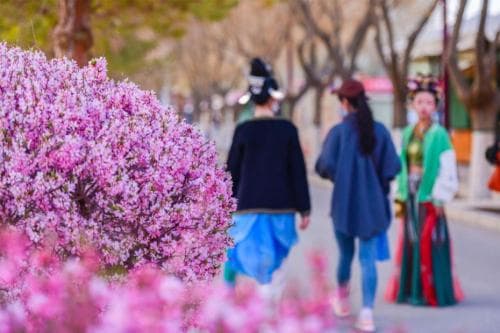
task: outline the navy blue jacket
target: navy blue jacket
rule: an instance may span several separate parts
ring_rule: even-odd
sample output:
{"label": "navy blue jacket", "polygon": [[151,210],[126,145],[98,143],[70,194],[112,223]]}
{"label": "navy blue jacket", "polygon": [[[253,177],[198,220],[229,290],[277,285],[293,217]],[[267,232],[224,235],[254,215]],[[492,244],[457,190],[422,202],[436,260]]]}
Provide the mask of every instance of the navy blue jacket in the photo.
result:
{"label": "navy blue jacket", "polygon": [[364,238],[370,238],[379,234],[387,229],[391,220],[391,215],[388,197],[390,189],[390,183],[400,171],[401,165],[389,132],[382,124],[375,122],[376,145],[372,154],[368,156],[362,154],[359,148],[359,140],[354,115],[350,114],[338,125],[332,128],[326,138],[319,158],[316,164],[316,171],[321,177],[329,179],[335,183],[331,206],[331,214],[336,230],[348,235]]}
{"label": "navy blue jacket", "polygon": [[310,200],[305,165],[296,127],[289,121],[279,118],[256,118],[238,125],[235,131],[227,162],[227,167],[233,179],[233,194],[237,199],[237,212],[249,211],[260,212],[288,212],[295,211],[304,214],[308,214],[310,210]]}

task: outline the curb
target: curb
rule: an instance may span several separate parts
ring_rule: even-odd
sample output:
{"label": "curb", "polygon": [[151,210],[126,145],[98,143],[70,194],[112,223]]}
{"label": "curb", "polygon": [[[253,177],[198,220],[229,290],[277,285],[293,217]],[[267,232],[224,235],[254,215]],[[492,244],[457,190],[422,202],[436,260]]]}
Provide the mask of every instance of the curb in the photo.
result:
{"label": "curb", "polygon": [[473,226],[477,226],[496,232],[500,233],[500,214],[496,213],[483,212],[473,208],[463,203],[451,203],[446,207],[446,211],[447,217],[449,221],[456,222]]}

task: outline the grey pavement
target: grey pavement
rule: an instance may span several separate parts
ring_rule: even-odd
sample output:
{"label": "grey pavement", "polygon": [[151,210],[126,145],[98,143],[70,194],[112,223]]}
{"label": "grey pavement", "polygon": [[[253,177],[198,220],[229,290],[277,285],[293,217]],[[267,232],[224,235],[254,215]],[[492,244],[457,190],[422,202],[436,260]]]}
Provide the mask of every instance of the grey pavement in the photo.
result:
{"label": "grey pavement", "polygon": [[[387,303],[383,298],[383,293],[392,270],[392,262],[379,263],[379,281],[375,313],[378,332],[434,332],[438,333],[500,332],[500,232],[451,221],[450,228],[453,245],[455,268],[465,294],[465,301],[452,307],[440,308],[419,307]],[[336,245],[334,241],[332,224],[328,216],[331,187],[317,184],[311,187],[313,208],[311,227],[300,234],[300,241],[287,260],[286,269],[289,278],[301,280],[306,285],[308,271],[305,254],[314,249],[321,249],[327,253],[330,264],[330,274],[333,280],[337,257]],[[361,298],[360,287],[359,264],[356,259],[353,263],[353,275],[351,284],[353,308],[354,312],[359,309]],[[338,321],[338,332],[353,332],[352,325],[353,318]],[[396,229],[394,225],[390,232],[391,245],[395,243]]]}

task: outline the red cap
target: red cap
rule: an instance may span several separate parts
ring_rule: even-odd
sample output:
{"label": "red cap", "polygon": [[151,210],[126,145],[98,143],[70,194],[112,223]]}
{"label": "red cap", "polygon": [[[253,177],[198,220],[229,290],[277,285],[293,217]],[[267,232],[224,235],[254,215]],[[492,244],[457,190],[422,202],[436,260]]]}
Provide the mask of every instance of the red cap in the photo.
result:
{"label": "red cap", "polygon": [[331,93],[350,98],[353,98],[361,94],[365,94],[365,90],[364,87],[362,83],[356,80],[352,79],[347,79],[349,80],[344,81],[340,87],[338,88],[332,88]]}

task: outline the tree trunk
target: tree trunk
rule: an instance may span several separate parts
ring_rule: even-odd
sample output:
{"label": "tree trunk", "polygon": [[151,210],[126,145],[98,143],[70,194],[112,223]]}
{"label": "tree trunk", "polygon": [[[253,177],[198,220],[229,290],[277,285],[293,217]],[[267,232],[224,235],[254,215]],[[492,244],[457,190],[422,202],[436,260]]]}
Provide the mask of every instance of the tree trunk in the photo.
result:
{"label": "tree trunk", "polygon": [[393,128],[404,128],[407,124],[407,117],[406,98],[406,94],[400,92],[395,86],[393,97]]}
{"label": "tree trunk", "polygon": [[89,61],[89,52],[93,43],[90,21],[90,0],[59,0],[59,20],[57,25],[54,30],[54,50],[56,57],[66,57],[74,59],[79,66],[83,66]]}
{"label": "tree trunk", "polygon": [[485,158],[485,150],[494,143],[494,136],[493,129],[495,125],[495,115],[496,117],[495,102],[490,107],[484,110],[471,110],[471,114],[473,126],[472,141],[472,146],[469,170],[468,191],[469,200],[476,200],[490,197],[491,193],[487,186],[488,181],[492,171],[492,167],[488,163]]}
{"label": "tree trunk", "polygon": [[283,111],[284,111],[282,115],[286,118],[292,120],[294,116],[296,107],[298,102],[298,100],[294,98],[292,98],[285,100],[285,102],[283,104]]}
{"label": "tree trunk", "polygon": [[495,128],[496,120],[496,113],[500,111],[499,105],[498,107],[494,98],[490,98],[491,102],[484,106],[484,109],[479,110],[475,108],[470,108],[471,112],[470,113],[472,120],[472,126],[475,131],[486,131],[493,132]]}
{"label": "tree trunk", "polygon": [[320,128],[321,126],[322,107],[322,103],[324,95],[324,88],[322,87],[317,87],[315,90],[315,95],[314,114],[313,123],[315,127]]}

